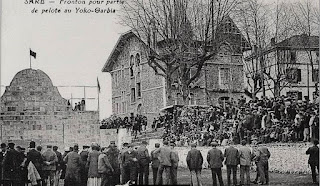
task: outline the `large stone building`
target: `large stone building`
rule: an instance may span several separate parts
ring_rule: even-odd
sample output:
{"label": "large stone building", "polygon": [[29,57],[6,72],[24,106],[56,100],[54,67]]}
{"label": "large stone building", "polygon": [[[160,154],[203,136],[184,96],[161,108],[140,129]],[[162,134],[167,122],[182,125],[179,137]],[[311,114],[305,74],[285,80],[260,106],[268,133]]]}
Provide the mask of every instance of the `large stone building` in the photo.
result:
{"label": "large stone building", "polygon": [[[112,113],[121,116],[128,116],[132,113],[138,113],[146,115],[150,121],[159,114],[160,109],[173,104],[182,104],[183,100],[175,85],[175,81],[171,84],[173,101],[169,102],[166,95],[166,80],[161,76],[155,75],[155,71],[149,66],[146,51],[148,46],[134,32],[130,31],[121,35],[103,68],[101,72],[107,72],[111,74],[112,80]],[[238,100],[244,93],[244,77],[242,57],[244,46],[248,46],[246,41],[233,21],[228,16],[221,26],[220,32],[225,40],[226,45],[221,47],[219,54],[212,59],[207,61],[202,69],[201,74],[193,84],[190,90],[189,101],[189,105],[216,105],[220,102],[234,100]]]}
{"label": "large stone building", "polygon": [[46,144],[56,145],[62,148],[77,143],[80,145],[89,144],[100,141],[99,128],[99,115],[97,111],[73,111],[69,102],[60,95],[57,87],[53,86],[51,79],[42,70],[26,69],[17,73],[5,91],[1,98],[0,112],[1,142],[15,142],[26,147],[31,140],[33,140],[42,145],[48,145]]}
{"label": "large stone building", "polygon": [[[316,87],[319,81],[319,36],[310,36],[303,34],[301,35],[296,35],[279,42],[275,42],[272,38],[270,44],[265,50],[258,52],[253,51],[253,54],[245,58],[246,63],[251,65],[250,69],[255,69],[254,72],[261,75],[258,84],[258,89],[257,97],[265,96],[270,97],[281,95],[292,96],[299,100],[303,100],[307,99],[312,100],[316,98]],[[253,84],[252,79],[249,79],[249,83]],[[252,73],[252,71],[248,71],[248,73]]]}

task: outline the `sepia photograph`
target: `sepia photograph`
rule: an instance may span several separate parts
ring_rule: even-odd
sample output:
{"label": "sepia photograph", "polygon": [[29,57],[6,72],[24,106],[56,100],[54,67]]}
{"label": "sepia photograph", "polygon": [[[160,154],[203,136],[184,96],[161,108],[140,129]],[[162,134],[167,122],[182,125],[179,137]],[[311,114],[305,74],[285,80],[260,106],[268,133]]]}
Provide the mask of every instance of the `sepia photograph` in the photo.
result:
{"label": "sepia photograph", "polygon": [[319,60],[320,6],[318,0],[0,0],[0,186],[119,186],[142,185],[239,186],[255,185],[284,186],[306,186],[319,185]]}

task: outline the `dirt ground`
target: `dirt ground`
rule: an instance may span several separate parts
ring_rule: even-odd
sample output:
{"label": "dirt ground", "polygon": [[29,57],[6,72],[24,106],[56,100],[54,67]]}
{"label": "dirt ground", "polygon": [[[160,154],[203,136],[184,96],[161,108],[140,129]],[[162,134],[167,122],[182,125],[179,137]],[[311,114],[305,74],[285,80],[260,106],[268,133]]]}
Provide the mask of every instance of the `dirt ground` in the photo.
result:
{"label": "dirt ground", "polygon": [[[269,173],[269,177],[270,181],[269,186],[281,186],[279,185],[288,186],[304,186],[319,185],[317,184],[313,184],[311,174],[287,174],[273,173]],[[178,172],[178,183],[181,184],[189,184],[190,182],[190,175],[188,170],[186,169],[179,169]],[[211,171],[208,169],[206,169],[202,171],[202,181],[203,185],[212,185]],[[226,171],[222,172],[224,184],[227,185],[227,175]],[[250,176],[252,181],[253,180],[255,179],[256,174],[255,172],[251,172]],[[238,172],[237,179],[239,183],[240,178],[239,171]],[[253,185],[258,185],[256,184],[250,184]],[[148,176],[151,177],[153,176]]]}
{"label": "dirt ground", "polygon": [[[269,186],[307,186],[320,185],[318,184],[313,184],[312,182],[312,178],[310,174],[287,174],[273,173],[269,173],[269,177],[270,181]],[[186,168],[182,168],[178,170],[178,184],[182,184],[186,185],[190,184],[190,175],[189,170],[185,169]],[[211,171],[208,169],[204,169],[202,172],[202,182],[204,186],[208,186],[212,185]],[[224,185],[227,185],[227,176],[226,171],[223,170],[222,174],[223,176]],[[151,185],[153,184],[152,177],[152,173],[150,170],[149,179],[149,184]],[[255,179],[256,174],[255,172],[251,172],[250,176],[252,181],[253,180]],[[239,184],[240,177],[239,172],[238,170],[237,177],[238,182]],[[60,186],[63,186],[63,180],[60,180]],[[258,184],[252,184],[249,186],[253,186]]]}

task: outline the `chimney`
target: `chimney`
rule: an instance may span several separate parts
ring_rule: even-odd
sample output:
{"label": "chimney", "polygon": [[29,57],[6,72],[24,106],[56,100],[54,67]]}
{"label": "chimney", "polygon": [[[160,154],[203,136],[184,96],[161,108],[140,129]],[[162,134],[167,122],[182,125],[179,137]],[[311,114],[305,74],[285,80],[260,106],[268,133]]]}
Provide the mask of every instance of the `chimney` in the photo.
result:
{"label": "chimney", "polygon": [[271,38],[271,46],[275,46],[275,38],[273,38],[275,37]]}

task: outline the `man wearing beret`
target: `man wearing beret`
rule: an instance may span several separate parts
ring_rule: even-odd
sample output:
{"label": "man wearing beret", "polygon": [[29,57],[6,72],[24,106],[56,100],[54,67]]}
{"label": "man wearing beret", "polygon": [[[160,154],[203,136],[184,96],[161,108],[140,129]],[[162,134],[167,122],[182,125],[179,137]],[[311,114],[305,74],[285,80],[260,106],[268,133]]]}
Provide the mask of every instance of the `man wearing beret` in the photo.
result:
{"label": "man wearing beret", "polygon": [[89,151],[88,151],[90,147],[91,146],[86,145],[82,147],[84,148],[83,149],[80,154],[81,162],[80,174],[81,176],[81,186],[87,186],[88,174],[88,167],[87,169],[86,164],[88,157]]}
{"label": "man wearing beret", "polygon": [[250,148],[246,146],[246,140],[242,140],[241,142],[242,146],[239,149],[240,168],[240,184],[244,185],[244,176],[246,173],[246,184],[249,185],[250,183],[250,169],[251,161],[253,157],[253,155]]}
{"label": "man wearing beret", "polygon": [[107,154],[109,162],[110,162],[113,169],[114,170],[113,173],[111,180],[111,185],[116,185],[120,184],[120,175],[121,171],[120,170],[120,166],[119,159],[120,151],[117,147],[115,143],[115,141],[111,141],[108,149],[107,150]]}
{"label": "man wearing beret", "polygon": [[196,143],[192,143],[191,146],[191,150],[188,152],[186,160],[188,168],[189,168],[191,175],[191,185],[196,186],[202,186],[201,177],[201,173],[203,161],[203,157],[201,153],[197,148],[196,150]]}
{"label": "man wearing beret", "polygon": [[148,185],[149,169],[150,157],[148,151],[147,147],[146,149],[147,143],[146,141],[142,141],[142,143],[137,150],[137,157],[139,165],[139,177],[138,175],[139,181],[139,185]]}
{"label": "man wearing beret", "polygon": [[231,144],[230,145],[227,149],[226,147],[224,155],[226,158],[225,163],[227,167],[227,177],[228,185],[231,185],[231,171],[233,175],[233,185],[236,185],[237,183],[237,166],[239,163],[239,153],[237,149]]}
{"label": "man wearing beret", "polygon": [[122,158],[121,162],[123,163],[124,177],[124,183],[128,182],[130,180],[132,185],[137,183],[137,171],[138,167],[137,152],[133,150],[133,145],[131,144],[129,145],[128,146],[128,150],[124,152]]}
{"label": "man wearing beret", "polygon": [[159,152],[155,153],[156,150],[157,149],[160,148],[160,144],[158,142],[157,144],[156,142],[155,147],[156,148],[155,150],[151,151],[151,159],[152,163],[151,167],[152,165],[153,177],[153,184],[156,185],[157,175],[157,174],[159,167],[160,163],[159,158]]}
{"label": "man wearing beret", "polygon": [[42,155],[42,157],[44,161],[43,171],[44,175],[45,182],[47,185],[47,181],[49,178],[50,186],[52,186],[54,185],[55,174],[56,170],[56,164],[58,161],[57,155],[56,154],[52,149],[52,145],[48,145],[47,148],[47,149]]}
{"label": "man wearing beret", "polygon": [[209,151],[207,155],[207,159],[209,166],[211,169],[212,173],[213,185],[217,185],[216,175],[218,177],[219,183],[220,186],[223,185],[222,173],[221,169],[223,165],[222,164],[224,157],[222,151],[216,148],[218,145],[218,143],[216,142],[212,142],[211,145],[213,148],[210,150]]}

